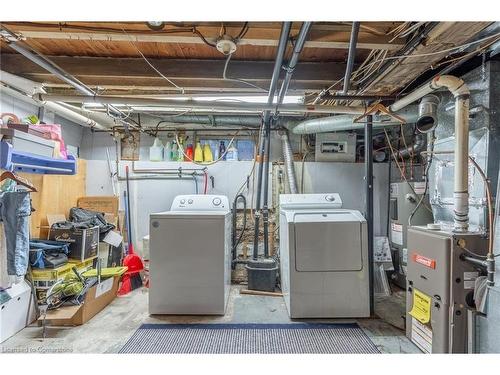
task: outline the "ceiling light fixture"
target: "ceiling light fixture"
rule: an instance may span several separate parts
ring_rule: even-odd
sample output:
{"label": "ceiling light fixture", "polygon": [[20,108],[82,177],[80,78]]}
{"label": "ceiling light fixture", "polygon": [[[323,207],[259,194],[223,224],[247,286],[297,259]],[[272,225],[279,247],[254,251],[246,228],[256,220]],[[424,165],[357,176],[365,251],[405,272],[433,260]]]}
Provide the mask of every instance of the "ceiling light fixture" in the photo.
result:
{"label": "ceiling light fixture", "polygon": [[146,23],[149,28],[155,31],[157,31],[162,30],[165,26],[165,22],[161,21],[147,21]]}

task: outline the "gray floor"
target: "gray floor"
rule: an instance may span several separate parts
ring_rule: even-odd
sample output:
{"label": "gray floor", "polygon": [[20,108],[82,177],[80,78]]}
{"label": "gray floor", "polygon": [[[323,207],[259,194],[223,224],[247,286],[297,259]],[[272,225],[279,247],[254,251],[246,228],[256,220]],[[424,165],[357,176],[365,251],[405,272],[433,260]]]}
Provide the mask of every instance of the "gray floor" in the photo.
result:
{"label": "gray floor", "polygon": [[[0,352],[10,352],[59,353],[63,352],[84,353],[116,353],[125,343],[142,323],[192,323],[196,322],[213,323],[223,322],[228,323],[290,323],[282,297],[266,297],[240,294],[239,290],[243,287],[233,286],[226,315],[213,317],[203,316],[149,316],[147,309],[148,289],[137,290],[124,297],[118,297],[108,306],[85,325],[76,327],[47,327],[46,338],[42,338],[42,328],[35,326],[28,327],[0,345]],[[400,294],[396,294],[389,298],[376,298],[376,314],[385,318],[390,324],[386,323],[381,319],[362,319],[357,321],[366,333],[382,353],[421,353],[405,336],[403,331],[396,328],[402,321],[400,317],[403,313]],[[332,320],[314,320],[318,321],[334,321]]]}

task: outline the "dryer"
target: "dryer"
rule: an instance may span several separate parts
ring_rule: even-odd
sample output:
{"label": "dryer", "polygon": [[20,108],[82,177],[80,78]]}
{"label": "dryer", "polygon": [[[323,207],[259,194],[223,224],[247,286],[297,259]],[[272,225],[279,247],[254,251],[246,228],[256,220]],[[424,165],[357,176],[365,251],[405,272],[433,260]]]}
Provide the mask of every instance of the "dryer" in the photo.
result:
{"label": "dryer", "polygon": [[162,314],[223,315],[228,301],[231,276],[231,217],[228,197],[217,195],[183,195],[175,197],[170,211],[150,214],[150,269],[149,314]]}
{"label": "dryer", "polygon": [[321,318],[366,317],[370,316],[369,279],[366,220],[359,211],[342,209],[342,201],[338,193],[330,194],[285,194],[280,196],[280,263],[282,291],[287,309],[291,318]]}

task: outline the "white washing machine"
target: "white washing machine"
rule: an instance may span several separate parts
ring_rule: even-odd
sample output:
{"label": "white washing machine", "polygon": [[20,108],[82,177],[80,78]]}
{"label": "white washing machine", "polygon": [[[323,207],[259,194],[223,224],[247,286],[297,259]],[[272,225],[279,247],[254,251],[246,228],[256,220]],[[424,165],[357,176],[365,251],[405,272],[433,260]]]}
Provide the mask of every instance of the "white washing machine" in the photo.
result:
{"label": "white washing machine", "polygon": [[161,314],[224,315],[230,290],[231,270],[231,217],[228,197],[217,195],[182,195],[175,198],[170,211],[150,214],[150,269],[149,314]]}
{"label": "white washing machine", "polygon": [[342,209],[342,202],[339,194],[288,194],[280,195],[280,259],[282,292],[290,318],[321,318],[366,317],[370,316],[368,258],[366,221],[359,211]]}

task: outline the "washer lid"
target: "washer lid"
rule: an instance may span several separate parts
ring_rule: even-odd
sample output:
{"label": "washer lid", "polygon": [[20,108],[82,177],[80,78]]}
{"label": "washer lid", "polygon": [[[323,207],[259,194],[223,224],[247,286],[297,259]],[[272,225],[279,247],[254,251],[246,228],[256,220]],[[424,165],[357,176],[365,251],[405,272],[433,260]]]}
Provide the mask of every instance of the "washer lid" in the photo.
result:
{"label": "washer lid", "polygon": [[356,213],[342,210],[338,212],[310,213],[296,214],[294,222],[295,236],[295,258],[296,270],[305,272],[350,271],[359,271],[363,268],[362,255],[362,223]]}

